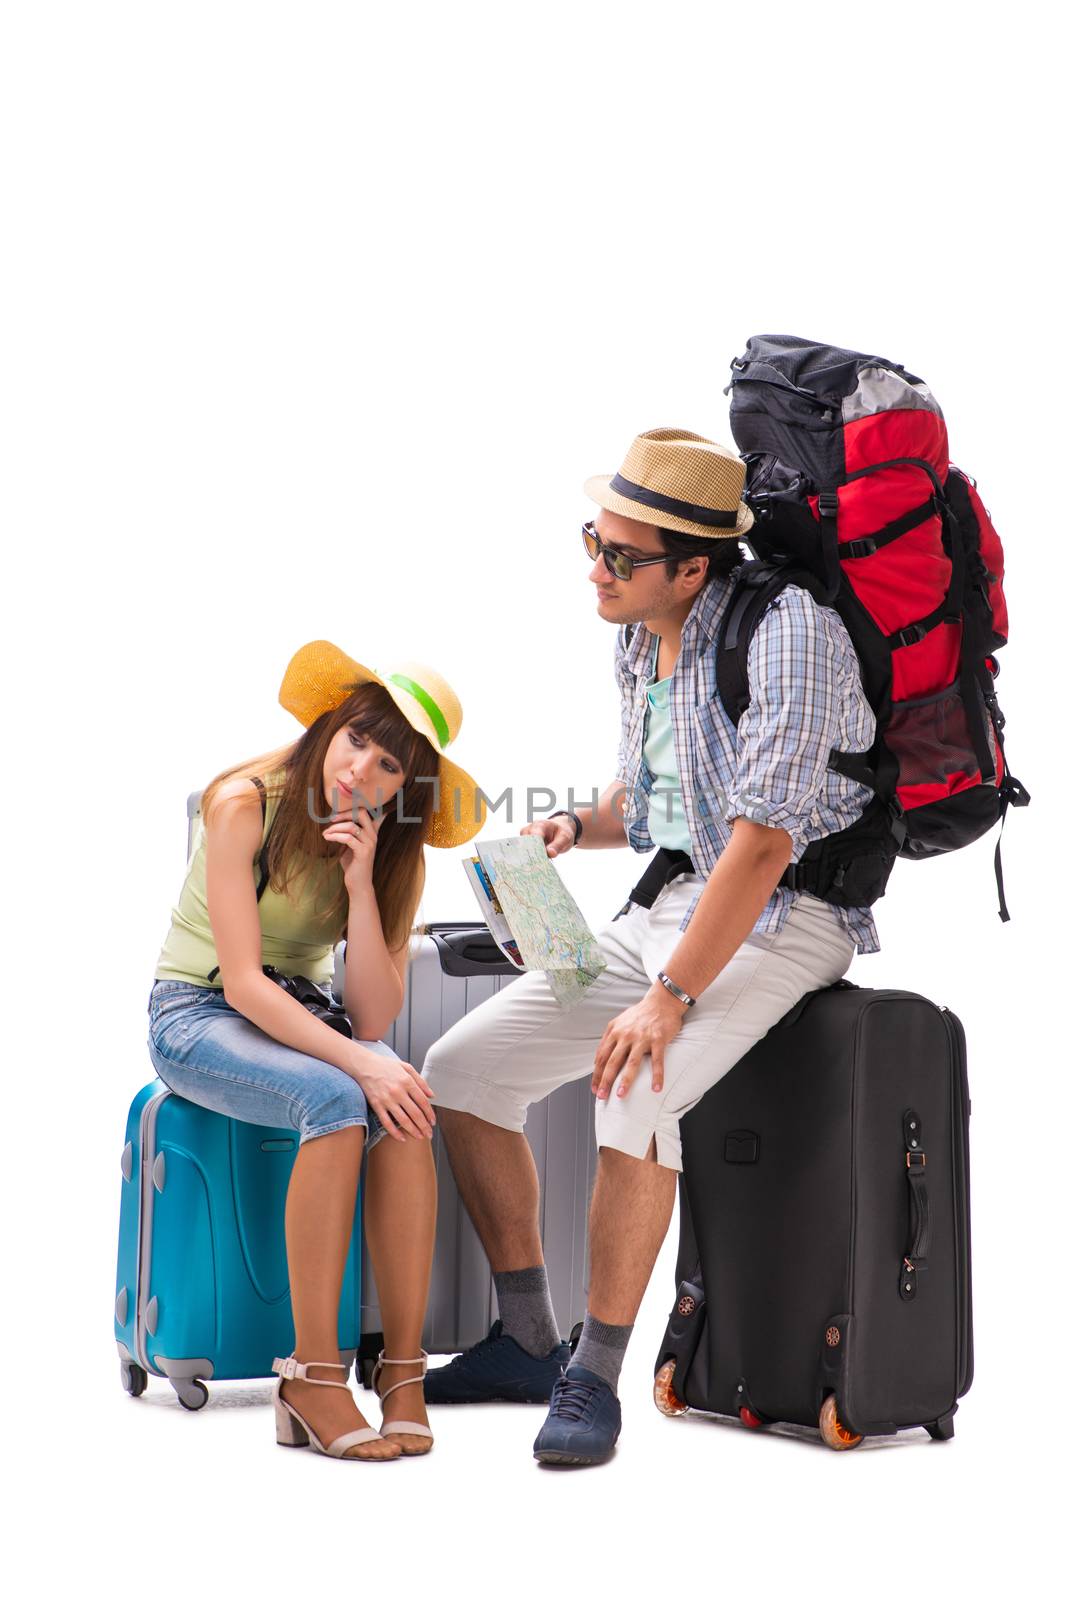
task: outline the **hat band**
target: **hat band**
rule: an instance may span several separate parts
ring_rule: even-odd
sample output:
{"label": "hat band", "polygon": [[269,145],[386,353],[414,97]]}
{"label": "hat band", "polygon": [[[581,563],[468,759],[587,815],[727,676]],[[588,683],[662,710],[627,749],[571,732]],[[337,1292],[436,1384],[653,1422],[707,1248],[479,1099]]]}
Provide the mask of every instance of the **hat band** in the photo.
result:
{"label": "hat band", "polygon": [[612,490],[623,497],[683,519],[694,521],[706,526],[721,527],[736,527],[738,513],[729,511],[708,508],[671,497],[638,485],[617,474],[612,479],[609,486]]}
{"label": "hat band", "polygon": [[438,736],[440,748],[444,749],[450,741],[450,733],[446,719],[435,701],[418,683],[401,674],[390,674],[387,680],[404,689],[414,697],[428,714]]}

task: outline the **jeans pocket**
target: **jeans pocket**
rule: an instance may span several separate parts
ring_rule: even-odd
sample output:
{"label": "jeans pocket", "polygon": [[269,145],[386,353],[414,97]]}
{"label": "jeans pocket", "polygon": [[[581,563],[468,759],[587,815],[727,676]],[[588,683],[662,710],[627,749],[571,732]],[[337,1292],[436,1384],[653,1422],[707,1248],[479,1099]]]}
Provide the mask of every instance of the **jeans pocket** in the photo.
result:
{"label": "jeans pocket", "polygon": [[191,985],[152,991],[149,1003],[150,1030],[164,1021],[205,1003],[222,991]]}

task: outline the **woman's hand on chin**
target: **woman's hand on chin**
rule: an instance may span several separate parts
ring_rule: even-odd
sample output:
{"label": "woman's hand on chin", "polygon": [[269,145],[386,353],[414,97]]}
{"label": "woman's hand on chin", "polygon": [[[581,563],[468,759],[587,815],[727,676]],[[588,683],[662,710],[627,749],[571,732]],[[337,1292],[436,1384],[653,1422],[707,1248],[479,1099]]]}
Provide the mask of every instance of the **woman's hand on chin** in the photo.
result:
{"label": "woman's hand on chin", "polygon": [[345,885],[350,898],[362,896],[371,890],[378,833],[387,813],[383,810],[376,819],[366,807],[360,806],[350,816],[340,817],[330,822],[323,830],[324,839],[336,842],[343,847],[341,856]]}

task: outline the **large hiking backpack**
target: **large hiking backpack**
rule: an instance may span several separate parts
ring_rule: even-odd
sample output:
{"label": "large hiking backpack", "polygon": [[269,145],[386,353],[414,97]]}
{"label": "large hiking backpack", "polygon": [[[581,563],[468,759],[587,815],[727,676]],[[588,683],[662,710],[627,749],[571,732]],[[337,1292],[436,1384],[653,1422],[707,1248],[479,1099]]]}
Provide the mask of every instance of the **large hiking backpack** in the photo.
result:
{"label": "large hiking backpack", "polygon": [[[787,336],[757,336],[731,365],[731,427],[748,469],[744,497],[756,519],[745,539],[757,559],[744,565],[720,638],[716,680],[735,726],[748,703],[747,650],[757,623],[786,583],[800,584],[838,611],[854,642],[865,692],[877,719],[876,741],[865,756],[833,751],[830,766],[873,787],[876,795],[854,826],[812,844],[782,880],[842,905],[868,904],[883,891],[897,853],[918,860],[971,843],[1031,796],[1008,770],[994,680],[999,669],[993,652],[1008,640],[1001,543],[971,479],[949,462],[946,426],[939,406],[924,381],[885,359]],[[1001,920],[1007,920],[998,833],[994,860]]]}

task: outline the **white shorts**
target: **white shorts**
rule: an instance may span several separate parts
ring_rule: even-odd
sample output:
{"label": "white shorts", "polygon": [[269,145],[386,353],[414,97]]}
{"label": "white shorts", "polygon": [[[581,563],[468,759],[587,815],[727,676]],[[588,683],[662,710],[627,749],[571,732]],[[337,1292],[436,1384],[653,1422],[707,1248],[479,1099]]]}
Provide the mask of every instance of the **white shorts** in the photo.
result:
{"label": "white shorts", "polygon": [[[643,996],[682,938],[679,926],[700,879],[685,873],[668,884],[649,910],[636,905],[596,935],[607,966],[575,1007],[564,1012],[540,972],[526,973],[466,1015],[431,1047],[423,1067],[437,1107],[464,1111],[508,1130],[522,1131],[528,1107],[565,1082],[591,1075],[597,1048],[608,1023]],[[845,975],[856,947],[827,903],[801,893],[777,934],[751,934],[685,1016],[680,1032],[665,1051],[664,1089],[654,1094],[648,1055],[625,1098],[612,1093],[595,1104],[597,1144],[643,1159],[654,1139],[657,1163],[682,1171],[679,1120],[805,994]]]}

